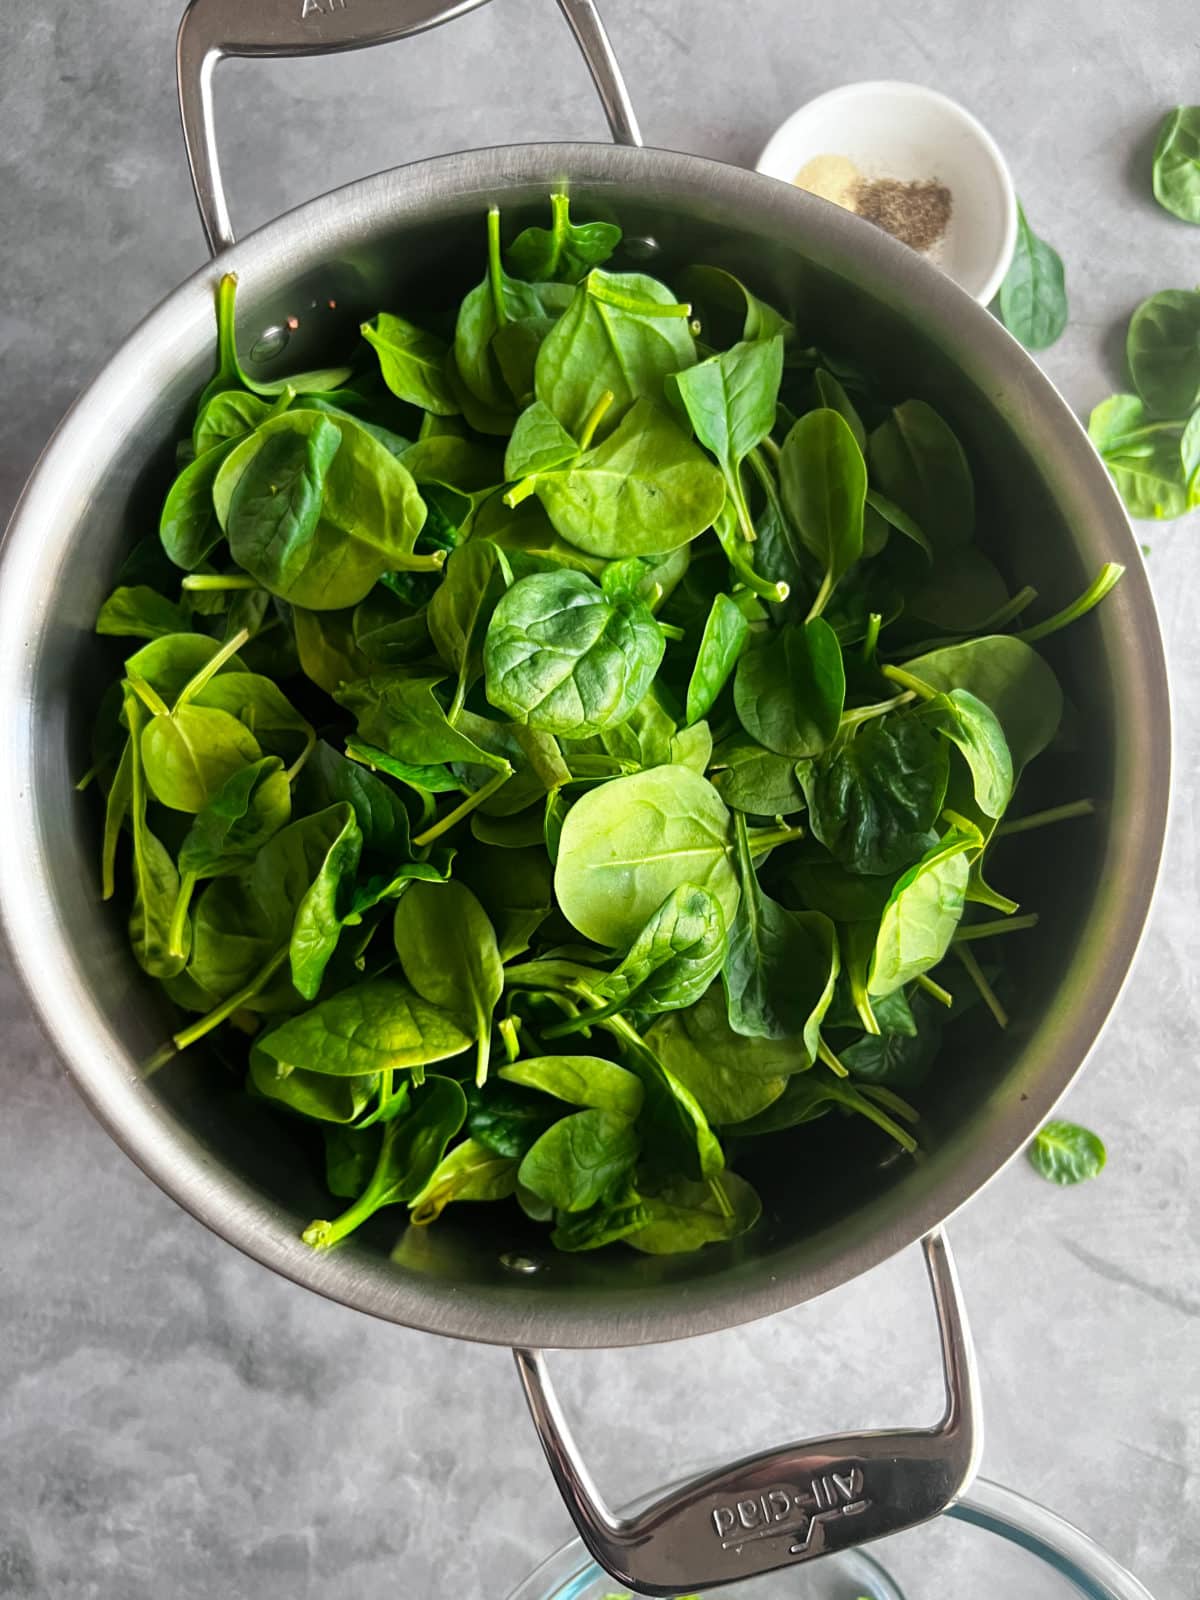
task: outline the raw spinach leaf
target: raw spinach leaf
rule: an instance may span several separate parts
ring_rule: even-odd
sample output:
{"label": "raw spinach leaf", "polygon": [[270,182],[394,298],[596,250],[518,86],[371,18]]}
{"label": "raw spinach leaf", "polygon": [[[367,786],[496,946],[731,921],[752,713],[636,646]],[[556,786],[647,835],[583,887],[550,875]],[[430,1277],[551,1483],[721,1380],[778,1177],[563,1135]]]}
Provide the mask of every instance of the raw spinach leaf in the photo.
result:
{"label": "raw spinach leaf", "polygon": [[633,1121],[607,1110],[589,1109],[565,1117],[554,1123],[535,1143],[521,1161],[518,1177],[521,1184],[559,1211],[584,1212],[618,1188],[631,1173],[641,1146]]}
{"label": "raw spinach leaf", "polygon": [[473,683],[483,674],[483,642],[491,616],[513,577],[503,552],[488,540],[475,539],[455,550],[447,561],[442,580],[428,607],[428,631],[443,662],[457,674],[457,685],[450,713],[451,722]]}
{"label": "raw spinach leaf", "polygon": [[504,1199],[516,1192],[518,1161],[500,1156],[478,1141],[469,1138],[454,1147],[443,1159],[423,1189],[411,1202],[411,1222],[418,1227],[434,1223],[448,1203],[467,1201],[495,1201]]}
{"label": "raw spinach leaf", "polygon": [[1125,348],[1135,387],[1149,411],[1163,417],[1185,417],[1200,405],[1200,290],[1165,290],[1149,297],[1138,306],[1131,319]]}
{"label": "raw spinach leaf", "polygon": [[974,486],[969,466],[959,440],[938,413],[924,401],[912,399],[894,408],[890,417],[870,434],[868,456],[872,484],[920,527],[937,555],[970,541],[974,528]]}
{"label": "raw spinach leaf", "polygon": [[[899,714],[869,720],[824,758],[803,768],[803,781],[812,832],[849,871],[859,874],[895,874],[919,858],[934,841],[931,832],[940,814],[950,771],[946,746],[922,717]],[[958,732],[959,724],[948,711],[946,722]]]}
{"label": "raw spinach leaf", "polygon": [[780,456],[780,487],[783,505],[804,547],[823,570],[822,582],[808,614],[811,619],[819,616],[838,582],[862,556],[867,470],[862,451],[848,423],[838,411],[822,407],[806,414],[795,423],[784,440]]}
{"label": "raw spinach leaf", "polygon": [[[735,508],[744,538],[754,538],[754,528],[741,475],[741,463],[770,434],[775,422],[783,358],[783,340],[780,334],[768,339],[743,342],[679,372],[670,380],[700,441],[716,458]],[[719,506],[709,516],[710,523]]]}
{"label": "raw spinach leaf", "polygon": [[791,1074],[808,1066],[808,1056],[802,1041],[750,1038],[734,1032],[729,1023],[723,990],[713,986],[693,1009],[667,1014],[656,1020],[645,1034],[646,1043],[667,1070],[694,1096],[710,1123],[720,1126],[737,1124],[758,1114],[780,1097]]}
{"label": "raw spinach leaf", "polygon": [[725,1171],[703,1184],[680,1179],[664,1185],[657,1193],[643,1197],[649,1219],[643,1227],[625,1236],[628,1244],[641,1251],[657,1255],[683,1253],[700,1249],[707,1244],[727,1241],[748,1232],[758,1222],[762,1208],[754,1188],[734,1173]]}
{"label": "raw spinach leaf", "polygon": [[602,1057],[586,1055],[542,1056],[517,1060],[499,1069],[500,1078],[576,1106],[601,1110],[630,1119],[636,1119],[642,1109],[644,1094],[641,1081],[635,1074]]}
{"label": "raw spinach leaf", "polygon": [[739,812],[735,817],[741,895],[737,911],[729,930],[728,951],[722,973],[732,1030],[748,1037],[801,1040],[810,1064],[818,1055],[821,1022],[832,1000],[839,967],[838,942],[833,924],[818,911],[789,911],[761,891],[752,861],[745,817]]}
{"label": "raw spinach leaf", "polygon": [[333,1221],[316,1220],[301,1235],[305,1243],[318,1250],[332,1247],[385,1206],[410,1202],[421,1192],[439,1166],[448,1143],[459,1132],[467,1115],[467,1103],[462,1087],[453,1079],[431,1075],[422,1086],[412,1091],[409,1111],[386,1122],[376,1164],[365,1189],[345,1212]]}
{"label": "raw spinach leaf", "polygon": [[188,632],[189,614],[181,607],[150,588],[143,586],[117,587],[103,604],[97,618],[95,630],[97,634],[109,636],[138,637],[152,640],[169,635]]}
{"label": "raw spinach leaf", "polygon": [[613,274],[595,268],[576,286],[569,305],[543,341],[537,357],[535,392],[573,437],[580,438],[595,407],[607,392],[614,397],[603,414],[602,429],[612,429],[638,398],[662,399],[664,378],[696,363],[696,352],[688,321],[690,308],[677,302],[668,287],[643,274]]}
{"label": "raw spinach leaf", "polygon": [[746,735],[737,732],[714,748],[712,755],[712,783],[729,809],[762,816],[787,816],[802,810],[805,802],[800,782],[796,775],[799,764],[789,756],[777,755]]}
{"label": "raw spinach leaf", "polygon": [[581,934],[601,945],[627,950],[656,909],[679,886],[692,883],[706,889],[719,901],[728,926],[737,908],[738,884],[730,859],[730,814],[710,783],[687,767],[666,765],[612,780],[582,795],[568,814],[562,830],[555,874],[555,894],[561,911]]}
{"label": "raw spinach leaf", "polygon": [[681,277],[681,287],[693,302],[705,341],[710,347],[725,348],[741,340],[769,340],[779,333],[788,338],[793,331],[790,323],[774,308],[754,295],[744,283],[732,274],[714,266],[703,265],[688,267]]}
{"label": "raw spinach leaf", "polygon": [[393,314],[381,312],[373,320],[364,322],[361,327],[363,337],[376,353],[384,381],[390,391],[400,399],[437,415],[455,415],[459,408],[445,376],[447,346],[440,338]]}
{"label": "raw spinach leaf", "polygon": [[991,635],[936,650],[905,662],[904,671],[923,683],[948,693],[960,688],[984,704],[995,716],[1009,749],[1014,782],[1025,766],[1051,742],[1060,725],[1063,703],[1062,692],[1052,670],[1029,645],[1009,635]]}
{"label": "raw spinach leaf", "polygon": [[1107,1154],[1104,1143],[1095,1133],[1077,1124],[1061,1120],[1048,1121],[1035,1137],[1027,1152],[1030,1162],[1043,1178],[1060,1185],[1069,1185],[1098,1176],[1106,1164]]}
{"label": "raw spinach leaf", "polygon": [[483,647],[488,700],[512,718],[547,733],[582,738],[627,718],[650,687],[663,655],[663,635],[645,604],[624,595],[609,597],[584,574],[566,569],[523,577],[506,592],[493,613]]}
{"label": "raw spinach leaf", "polygon": [[551,194],[552,225],[549,230],[536,227],[526,228],[512,243],[507,252],[509,265],[514,274],[532,282],[559,282],[575,284],[593,268],[602,266],[621,242],[621,229],[613,223],[596,221],[576,225],[570,221],[568,195],[563,190]]}
{"label": "raw spinach leaf", "polygon": [[1152,176],[1154,197],[1167,210],[1185,221],[1200,225],[1200,106],[1178,106],[1168,113],[1161,126],[1153,158]]}
{"label": "raw spinach leaf", "polygon": [[508,761],[481,748],[451,724],[433,692],[441,678],[434,676],[409,676],[403,669],[393,669],[342,687],[333,698],[353,714],[363,742],[414,769],[413,782],[431,788],[418,770],[447,762],[465,762],[490,768],[497,773],[512,771]]}
{"label": "raw spinach leaf", "polygon": [[504,987],[503,971],[494,930],[484,910],[470,890],[454,880],[441,885],[416,880],[397,902],[393,928],[395,946],[405,973],[416,992],[427,1001],[463,1018],[472,1031],[476,1047],[476,1083],[483,1086],[489,1066],[493,1012]]}
{"label": "raw spinach leaf", "polygon": [[788,623],[777,629],[759,632],[748,644],[739,659],[734,682],[734,699],[739,721],[749,736],[776,754],[795,759],[818,755],[831,743],[838,730],[845,698],[845,675],[841,649],[835,632],[823,618],[817,617],[803,624]]}
{"label": "raw spinach leaf", "polygon": [[422,1067],[458,1054],[471,1046],[471,1038],[448,1011],[428,1003],[407,984],[396,977],[377,977],[348,988],[260,1035],[255,1048],[283,1067],[300,1067],[325,1076],[354,1077],[401,1069],[411,1069],[419,1082]]}
{"label": "raw spinach leaf", "polygon": [[1055,343],[1065,330],[1068,316],[1068,307],[1063,263],[1056,251],[1032,231],[1022,208],[1018,203],[1017,238],[1013,258],[999,291],[998,301],[1000,318],[1012,334],[1028,349],[1041,350]]}
{"label": "raw spinach leaf", "polygon": [[913,866],[897,880],[884,908],[866,981],[870,996],[887,996],[938,963],[946,954],[963,912],[970,863],[968,857],[982,848],[983,838],[977,829],[953,827]]}
{"label": "raw spinach leaf", "polygon": [[703,718],[714,705],[732,674],[749,634],[749,624],[742,609],[730,595],[721,592],[714,598],[701,638],[686,695],[686,721],[689,726]]}

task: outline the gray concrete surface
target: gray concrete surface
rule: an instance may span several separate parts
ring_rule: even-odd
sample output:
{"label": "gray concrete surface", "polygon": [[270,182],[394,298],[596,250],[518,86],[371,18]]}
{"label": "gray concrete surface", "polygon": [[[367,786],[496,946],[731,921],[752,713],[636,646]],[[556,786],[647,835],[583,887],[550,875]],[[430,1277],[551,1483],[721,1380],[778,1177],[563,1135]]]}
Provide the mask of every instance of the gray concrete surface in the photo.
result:
{"label": "gray concrete surface", "polygon": [[[507,1355],[379,1326],[270,1277],[203,1232],[141,1177],[89,1118],[49,1053],[12,979],[0,996],[0,1595],[74,1600],[468,1600],[497,1600],[568,1531],[525,1420]],[[1177,721],[1176,804],[1163,890],[1126,996],[1067,1109],[1107,1137],[1111,1164],[1101,1182],[1060,1193],[1013,1165],[954,1228],[978,1339],[988,1406],[987,1472],[1057,1506],[1127,1561],[1161,1600],[1200,1593],[1200,1275],[1196,1167],[1200,1139],[1196,777],[1200,768],[1199,517],[1144,534],[1173,667]],[[812,93],[854,78],[893,76],[937,85],[976,110],[1006,150],[1031,217],[1067,260],[1073,320],[1044,365],[1081,411],[1117,385],[1121,329],[1142,295],[1200,278],[1200,232],[1170,219],[1148,197],[1148,140],[1164,107],[1200,97],[1200,36],[1189,0],[1080,0],[983,8],[959,0],[798,7],[790,0],[607,0],[607,17],[651,142],[749,164],[774,124]],[[4,392],[0,495],[5,511],[59,414],[141,314],[203,258],[177,131],[171,70],[175,4],[60,0],[13,13],[0,65]],[[600,116],[550,0],[500,0],[454,26],[384,51],[323,62],[230,66],[218,84],[219,113],[241,226],[361,173],[437,151],[526,138],[601,137]],[[685,1465],[803,1431],[913,1419],[937,1406],[928,1310],[915,1254],[797,1313],[674,1348],[558,1359],[602,1485],[615,1496],[647,1489]],[[938,1532],[896,1554],[915,1600],[973,1600],[986,1591]],[[1041,1591],[1016,1577],[1003,1591],[1020,1600]]]}

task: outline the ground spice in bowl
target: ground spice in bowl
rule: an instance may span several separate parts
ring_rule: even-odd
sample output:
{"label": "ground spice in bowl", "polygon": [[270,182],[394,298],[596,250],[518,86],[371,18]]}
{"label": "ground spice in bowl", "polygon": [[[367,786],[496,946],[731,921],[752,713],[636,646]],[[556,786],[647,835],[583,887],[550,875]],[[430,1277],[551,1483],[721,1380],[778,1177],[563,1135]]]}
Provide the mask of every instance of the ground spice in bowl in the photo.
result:
{"label": "ground spice in bowl", "polygon": [[948,187],[936,178],[908,180],[866,177],[848,158],[838,155],[817,155],[795,175],[794,184],[863,217],[918,252],[926,253],[934,249],[944,238],[953,213],[953,197]]}

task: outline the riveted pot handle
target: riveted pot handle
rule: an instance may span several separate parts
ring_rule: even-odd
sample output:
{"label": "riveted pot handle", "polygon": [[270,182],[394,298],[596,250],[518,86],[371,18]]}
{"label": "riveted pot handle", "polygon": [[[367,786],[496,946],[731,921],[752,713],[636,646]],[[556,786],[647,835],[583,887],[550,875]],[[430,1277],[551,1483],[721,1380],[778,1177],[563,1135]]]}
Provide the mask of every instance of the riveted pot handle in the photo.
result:
{"label": "riveted pot handle", "polygon": [[[274,57],[316,55],[360,48],[401,38],[441,24],[484,4],[487,0],[190,0],[179,28],[176,57],[178,87],[183,134],[195,193],[210,249],[214,255],[234,241],[217,151],[212,91],[214,68],[223,57]],[[557,0],[595,81],[615,142],[640,146],[641,136],[623,79],[593,0]]]}
{"label": "riveted pot handle", "polygon": [[513,1351],[533,1420],[558,1487],[584,1541],[596,1560],[621,1584],[648,1596],[671,1596],[748,1578],[898,1532],[935,1516],[955,1501],[974,1477],[983,1444],[973,1352],[953,1262],[943,1233],[930,1234],[923,1243],[939,1328],[947,1405],[941,1422],[931,1429],[868,1432],[797,1443],[747,1458],[679,1486],[634,1517],[617,1517],[603,1503],[572,1438],[540,1352]]}

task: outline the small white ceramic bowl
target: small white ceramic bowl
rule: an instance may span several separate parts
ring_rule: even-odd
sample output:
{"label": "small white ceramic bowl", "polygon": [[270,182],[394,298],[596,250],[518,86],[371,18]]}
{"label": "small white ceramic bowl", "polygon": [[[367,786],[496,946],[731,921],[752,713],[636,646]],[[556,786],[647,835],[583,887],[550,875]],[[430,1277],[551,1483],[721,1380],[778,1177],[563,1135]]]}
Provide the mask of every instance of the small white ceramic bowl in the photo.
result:
{"label": "small white ceramic bowl", "polygon": [[785,121],[768,142],[757,163],[757,171],[790,183],[807,163],[821,154],[846,156],[868,178],[890,178],[906,181],[936,178],[951,190],[953,207],[945,238],[929,258],[985,306],[992,300],[1011,262],[1017,231],[1017,203],[1011,176],[998,146],[978,120],[949,97],[923,86],[897,81],[872,81],[849,84],[812,99]]}

